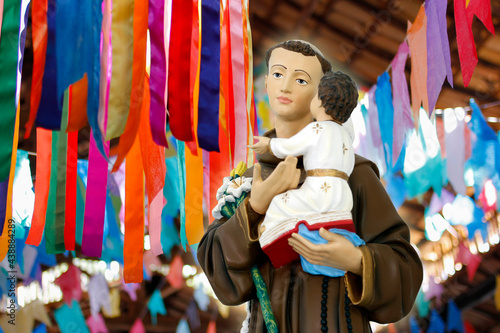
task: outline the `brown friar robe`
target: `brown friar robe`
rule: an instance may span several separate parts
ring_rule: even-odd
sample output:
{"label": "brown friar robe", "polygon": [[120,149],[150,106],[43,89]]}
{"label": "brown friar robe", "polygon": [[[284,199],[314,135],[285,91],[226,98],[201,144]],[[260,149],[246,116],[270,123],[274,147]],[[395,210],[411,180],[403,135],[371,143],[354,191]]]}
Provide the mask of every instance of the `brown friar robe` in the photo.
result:
{"label": "brown friar robe", "polygon": [[[327,326],[330,333],[347,332],[345,301],[346,290],[351,301],[350,314],[353,333],[371,332],[369,321],[384,323],[394,322],[404,317],[411,309],[421,284],[423,273],[421,260],[410,243],[408,227],[398,214],[379,179],[378,169],[371,161],[356,155],[355,167],[349,179],[353,197],[353,219],[357,234],[367,243],[361,247],[363,272],[361,277],[348,272],[345,277],[330,278],[327,296]],[[275,270],[261,248],[257,236],[258,225],[264,218],[252,210],[247,199],[238,208],[235,214],[229,219],[215,220],[209,227],[199,244],[198,259],[219,300],[226,305],[237,305],[250,301],[249,332],[267,332],[250,269],[257,264],[267,286],[273,312],[281,332],[321,332],[321,306],[323,277],[304,273],[299,260]],[[270,154],[258,155],[264,180],[272,172],[280,160]],[[251,176],[253,170],[249,169],[245,176]],[[302,167],[301,183],[305,175]]]}

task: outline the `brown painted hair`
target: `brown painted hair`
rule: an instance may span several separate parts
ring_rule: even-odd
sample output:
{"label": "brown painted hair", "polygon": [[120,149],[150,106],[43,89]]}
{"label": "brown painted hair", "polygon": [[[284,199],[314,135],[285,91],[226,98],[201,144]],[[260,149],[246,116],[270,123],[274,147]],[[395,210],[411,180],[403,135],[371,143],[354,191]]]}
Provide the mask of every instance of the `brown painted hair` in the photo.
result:
{"label": "brown painted hair", "polygon": [[318,89],[318,96],[321,101],[326,113],[338,122],[343,123],[348,120],[357,103],[358,97],[358,91],[355,82],[346,74],[340,71],[328,72],[321,78]]}
{"label": "brown painted hair", "polygon": [[269,60],[273,51],[277,48],[283,48],[289,51],[297,52],[302,54],[306,56],[316,56],[320,63],[322,68],[323,73],[331,72],[332,68],[331,63],[325,59],[321,52],[313,45],[306,42],[301,41],[297,40],[289,40],[275,45],[266,51],[266,64],[269,69]]}

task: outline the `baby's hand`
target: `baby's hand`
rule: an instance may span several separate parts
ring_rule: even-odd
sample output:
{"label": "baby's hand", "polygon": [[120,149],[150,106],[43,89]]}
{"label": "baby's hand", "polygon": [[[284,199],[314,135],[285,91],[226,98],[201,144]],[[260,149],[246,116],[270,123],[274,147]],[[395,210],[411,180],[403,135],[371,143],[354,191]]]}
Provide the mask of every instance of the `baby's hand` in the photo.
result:
{"label": "baby's hand", "polygon": [[252,145],[248,145],[248,147],[256,152],[256,153],[261,154],[267,153],[270,149],[269,143],[270,141],[270,139],[266,137],[262,137],[256,136],[253,138],[259,140],[258,142]]}

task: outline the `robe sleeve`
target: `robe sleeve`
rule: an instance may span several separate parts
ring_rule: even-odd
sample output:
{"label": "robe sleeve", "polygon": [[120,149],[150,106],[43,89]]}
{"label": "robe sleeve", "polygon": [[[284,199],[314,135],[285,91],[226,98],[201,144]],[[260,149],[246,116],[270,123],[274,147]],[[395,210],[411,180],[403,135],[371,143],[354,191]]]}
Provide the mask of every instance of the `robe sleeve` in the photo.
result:
{"label": "robe sleeve", "polygon": [[270,148],[273,154],[277,157],[283,159],[289,155],[294,156],[299,156],[304,155],[307,151],[317,140],[318,133],[314,133],[312,126],[317,123],[311,123],[299,132],[293,136],[289,138],[272,138],[270,141]]}
{"label": "robe sleeve", "polygon": [[212,286],[215,293],[221,302],[227,305],[239,305],[255,297],[255,287],[250,273],[253,266],[260,261],[265,260],[265,255],[262,251],[258,239],[257,226],[264,216],[255,212],[248,203],[248,197],[237,209],[234,215],[229,219],[216,220],[209,227],[199,244],[197,254],[199,262]]}
{"label": "robe sleeve", "polygon": [[423,270],[421,260],[410,242],[409,228],[397,212],[379,179],[374,165],[370,162],[365,162],[355,168],[349,182],[353,193],[353,217],[358,235],[365,240],[366,245],[360,247],[362,254],[363,271],[361,277],[351,273],[346,273],[346,284],[349,296],[354,305],[365,309],[368,319],[381,323],[395,322],[409,313],[420,288],[423,276]]}

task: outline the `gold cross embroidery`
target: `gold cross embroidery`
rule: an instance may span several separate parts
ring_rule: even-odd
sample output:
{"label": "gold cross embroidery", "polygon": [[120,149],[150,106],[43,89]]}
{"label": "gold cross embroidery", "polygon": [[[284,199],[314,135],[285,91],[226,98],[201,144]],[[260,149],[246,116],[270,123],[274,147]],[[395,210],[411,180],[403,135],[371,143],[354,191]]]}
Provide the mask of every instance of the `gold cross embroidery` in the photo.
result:
{"label": "gold cross embroidery", "polygon": [[326,183],[326,182],[321,186],[321,190],[323,190],[326,194],[327,192],[331,187]]}
{"label": "gold cross embroidery", "polygon": [[348,149],[345,145],[344,143],[343,145],[343,152],[344,156],[347,150],[348,152]]}
{"label": "gold cross embroidery", "polygon": [[323,128],[320,124],[316,123],[317,124],[313,125],[312,129],[316,132],[317,135]]}
{"label": "gold cross embroidery", "polygon": [[282,199],[286,204],[290,198],[289,194],[287,193],[286,193],[282,195]]}

